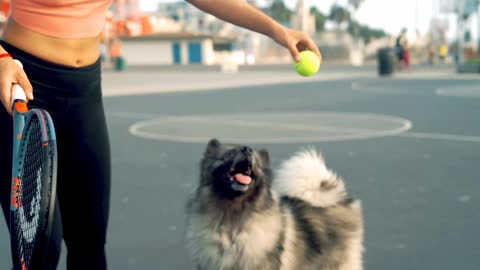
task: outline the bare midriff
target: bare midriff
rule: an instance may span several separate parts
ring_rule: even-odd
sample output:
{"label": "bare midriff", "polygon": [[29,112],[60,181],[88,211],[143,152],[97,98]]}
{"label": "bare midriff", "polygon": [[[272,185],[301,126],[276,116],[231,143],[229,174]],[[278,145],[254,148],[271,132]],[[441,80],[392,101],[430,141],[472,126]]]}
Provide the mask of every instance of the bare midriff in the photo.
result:
{"label": "bare midriff", "polygon": [[61,38],[49,36],[30,30],[15,22],[13,18],[10,18],[5,29],[2,39],[13,46],[39,58],[54,63],[74,67],[80,67],[90,65],[96,62],[99,57],[99,50],[100,40],[99,36],[88,37],[84,38]]}

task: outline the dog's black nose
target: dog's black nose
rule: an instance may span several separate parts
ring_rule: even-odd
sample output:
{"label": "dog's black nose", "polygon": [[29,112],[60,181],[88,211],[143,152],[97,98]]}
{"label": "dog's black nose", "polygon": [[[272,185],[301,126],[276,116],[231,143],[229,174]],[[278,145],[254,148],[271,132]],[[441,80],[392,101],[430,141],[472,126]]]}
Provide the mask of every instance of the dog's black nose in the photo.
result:
{"label": "dog's black nose", "polygon": [[253,152],[252,148],[251,148],[247,146],[243,146],[241,149],[242,152],[248,154],[252,154]]}

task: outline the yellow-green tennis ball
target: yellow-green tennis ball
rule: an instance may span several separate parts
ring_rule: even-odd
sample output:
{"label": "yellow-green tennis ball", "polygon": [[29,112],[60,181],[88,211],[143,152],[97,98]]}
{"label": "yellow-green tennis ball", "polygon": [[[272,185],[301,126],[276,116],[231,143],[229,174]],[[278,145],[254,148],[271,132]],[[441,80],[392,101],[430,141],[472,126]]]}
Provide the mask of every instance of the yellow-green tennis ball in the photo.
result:
{"label": "yellow-green tennis ball", "polygon": [[320,59],[314,52],[306,50],[301,52],[300,53],[300,59],[299,61],[295,63],[295,68],[298,74],[305,77],[310,76],[314,74],[319,70],[320,64]]}

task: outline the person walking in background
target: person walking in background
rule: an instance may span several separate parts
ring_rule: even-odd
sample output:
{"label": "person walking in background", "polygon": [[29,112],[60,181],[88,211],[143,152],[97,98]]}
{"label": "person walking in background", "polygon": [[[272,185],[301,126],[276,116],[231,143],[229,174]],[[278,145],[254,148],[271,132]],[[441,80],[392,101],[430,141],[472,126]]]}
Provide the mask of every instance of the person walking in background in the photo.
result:
{"label": "person walking in background", "polygon": [[428,45],[426,47],[427,59],[426,63],[429,65],[433,66],[435,62],[435,55],[436,51],[433,42],[430,41]]}
{"label": "person walking in background", "polygon": [[403,53],[402,51],[403,56],[403,60],[402,64],[403,64],[402,68],[407,70],[411,70],[411,63],[410,52],[409,47],[410,45],[407,38],[405,38],[402,46]]}
{"label": "person walking in background", "polygon": [[408,48],[407,28],[402,28],[401,32],[397,38],[396,37],[395,47],[395,51],[397,58],[399,66],[402,69],[410,69],[410,56]]}
{"label": "person walking in background", "polygon": [[397,57],[398,63],[400,64],[403,60],[403,54],[402,39],[404,38],[404,34],[406,31],[406,29],[404,27],[401,32],[397,37],[395,43],[395,53]]}
{"label": "person walking in background", "polygon": [[448,45],[445,43],[443,43],[440,47],[439,52],[439,56],[441,61],[444,63],[448,60],[447,59],[449,51]]}
{"label": "person walking in background", "polygon": [[120,39],[117,37],[111,41],[110,48],[109,53],[110,51],[110,60],[113,62],[111,63],[116,63],[121,55],[122,55],[122,47]]}

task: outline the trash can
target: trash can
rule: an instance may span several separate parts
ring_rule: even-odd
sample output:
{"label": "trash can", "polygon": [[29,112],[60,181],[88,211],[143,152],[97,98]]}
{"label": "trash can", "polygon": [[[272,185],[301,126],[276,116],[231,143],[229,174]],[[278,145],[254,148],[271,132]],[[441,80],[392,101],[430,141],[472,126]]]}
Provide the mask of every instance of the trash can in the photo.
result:
{"label": "trash can", "polygon": [[127,65],[125,58],[121,56],[120,56],[115,59],[115,70],[120,71],[122,71],[126,69]]}
{"label": "trash can", "polygon": [[394,68],[394,59],[393,50],[390,48],[382,48],[378,50],[378,72],[380,76],[388,76],[392,75]]}

